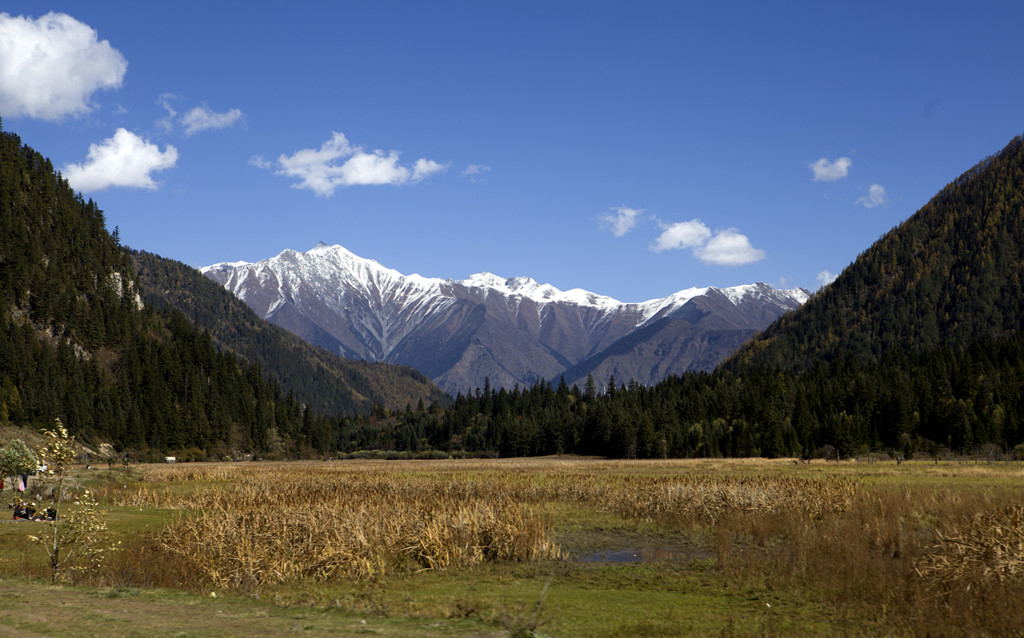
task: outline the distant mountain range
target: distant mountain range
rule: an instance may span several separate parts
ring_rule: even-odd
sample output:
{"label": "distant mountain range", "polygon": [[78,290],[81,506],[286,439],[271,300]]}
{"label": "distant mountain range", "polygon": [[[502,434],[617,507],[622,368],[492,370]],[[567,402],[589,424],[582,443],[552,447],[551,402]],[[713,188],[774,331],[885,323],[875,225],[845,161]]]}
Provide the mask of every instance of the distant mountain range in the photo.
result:
{"label": "distant mountain range", "polygon": [[601,385],[612,375],[621,384],[633,380],[645,386],[689,370],[710,370],[773,320],[804,303],[810,296],[806,290],[777,290],[763,283],[725,288],[690,288],[664,298],[631,304],[579,289],[562,291],[524,276],[508,279],[484,272],[462,280],[405,275],[337,246],[321,243],[307,252],[289,250],[259,263],[219,263],[200,269],[206,276],[226,287],[261,316],[313,343],[348,358],[395,363],[417,368],[449,393],[468,392],[489,382],[492,387],[528,386],[538,380],[565,377],[566,383],[582,385],[589,374]]}

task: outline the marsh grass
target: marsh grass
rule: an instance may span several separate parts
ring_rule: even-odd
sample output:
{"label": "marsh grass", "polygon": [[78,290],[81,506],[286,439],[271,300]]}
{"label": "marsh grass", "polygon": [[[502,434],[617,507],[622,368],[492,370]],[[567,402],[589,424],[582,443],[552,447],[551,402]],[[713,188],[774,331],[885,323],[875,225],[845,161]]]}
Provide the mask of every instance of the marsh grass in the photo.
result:
{"label": "marsh grass", "polygon": [[924,577],[934,579],[936,587],[977,586],[980,582],[1018,580],[1024,576],[1024,507],[1017,505],[974,514],[967,522],[947,524],[945,531],[936,531],[937,542],[919,561],[918,570]]}
{"label": "marsh grass", "polygon": [[[196,591],[229,590],[379,613],[475,617],[510,630],[540,622],[549,635],[614,635],[620,630],[650,635],[709,634],[1019,635],[1024,622],[1024,576],[1021,572],[1024,468],[1021,464],[905,463],[836,464],[741,460],[635,462],[553,459],[311,463],[254,463],[153,466],[128,481],[108,481],[96,491],[114,512],[116,529],[143,530],[124,552],[110,558],[95,582],[120,587],[179,587]],[[701,548],[707,558],[697,563],[608,567],[572,563],[564,549],[612,548],[630,546],[677,544]],[[520,602],[496,600],[480,583],[521,568],[532,571]],[[558,571],[541,612],[530,621],[536,593],[553,568]],[[668,613],[696,599],[705,616]],[[635,603],[618,608],[625,591],[635,587]],[[417,587],[448,587],[452,591],[433,597]]]}
{"label": "marsh grass", "polygon": [[1019,488],[965,489],[950,487],[938,490],[892,486],[863,490],[845,514],[818,521],[807,520],[788,513],[724,518],[717,529],[719,567],[732,582],[784,589],[805,587],[809,596],[820,599],[840,616],[871,620],[895,635],[1019,635],[1024,612],[1019,600],[1024,593],[1024,579],[1018,567],[1022,548],[1020,509],[1004,505],[1020,497]]}
{"label": "marsh grass", "polygon": [[[324,581],[340,578],[371,578],[386,574],[427,569],[452,569],[486,561],[523,561],[559,559],[562,551],[548,538],[548,524],[498,481],[457,481],[446,475],[415,479],[384,474],[312,469],[283,477],[278,467],[251,466],[218,490],[201,490],[193,494],[141,488],[123,495],[121,502],[130,505],[156,505],[178,509],[179,513],[154,540],[154,551],[163,552],[167,561],[181,563],[180,573],[190,575],[183,584],[192,587],[210,586],[256,591],[270,584],[301,580]],[[206,482],[210,476],[199,473],[192,475]]]}
{"label": "marsh grass", "polygon": [[[857,484],[842,478],[763,477],[684,474],[667,475],[601,474],[561,463],[545,472],[486,468],[474,462],[461,471],[417,471],[423,464],[389,466],[372,463],[357,469],[338,465],[220,465],[154,469],[147,484],[108,493],[120,506],[172,508],[180,512],[155,540],[156,550],[187,567],[179,572],[192,575],[189,585],[256,590],[268,584],[307,579],[363,578],[416,569],[452,569],[482,562],[558,560],[565,554],[550,538],[550,524],[541,513],[543,503],[558,502],[609,511],[623,517],[690,529],[715,524],[723,517],[784,512],[813,521],[844,512],[851,504]],[[177,490],[176,485],[192,481],[204,486],[194,491]]]}

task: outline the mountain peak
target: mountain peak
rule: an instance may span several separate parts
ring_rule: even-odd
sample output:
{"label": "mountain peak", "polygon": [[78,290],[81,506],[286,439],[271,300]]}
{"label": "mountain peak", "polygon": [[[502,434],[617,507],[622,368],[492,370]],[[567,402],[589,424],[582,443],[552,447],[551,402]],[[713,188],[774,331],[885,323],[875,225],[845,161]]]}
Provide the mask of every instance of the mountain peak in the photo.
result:
{"label": "mountain peak", "polygon": [[[298,253],[308,256],[353,259],[368,261],[373,260],[364,260],[340,245],[336,244],[332,245],[321,241],[317,243],[314,247],[304,253]],[[299,251],[291,251],[296,253]]]}
{"label": "mountain peak", "polygon": [[719,290],[724,294],[736,305],[753,299],[762,300],[782,300],[784,304],[787,299],[795,300],[802,305],[810,298],[810,294],[807,290],[800,288],[788,290],[776,289],[764,282],[758,282],[753,284],[736,286]]}

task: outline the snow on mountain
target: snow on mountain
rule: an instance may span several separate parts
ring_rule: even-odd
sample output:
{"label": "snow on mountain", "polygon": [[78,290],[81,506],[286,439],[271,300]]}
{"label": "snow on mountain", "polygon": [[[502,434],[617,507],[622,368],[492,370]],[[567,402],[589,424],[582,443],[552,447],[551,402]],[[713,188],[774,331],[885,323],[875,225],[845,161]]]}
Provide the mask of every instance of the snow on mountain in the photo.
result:
{"label": "snow on mountain", "polygon": [[422,277],[418,274],[404,275],[373,260],[359,257],[339,245],[328,245],[322,242],[305,253],[287,249],[276,257],[253,264],[243,261],[217,263],[200,269],[207,276],[241,270],[244,277],[253,274],[265,278],[272,272],[288,271],[316,282],[352,282],[369,293],[372,288],[382,291],[401,291],[408,295],[446,295],[453,285],[527,299],[537,303],[564,303],[604,310],[612,310],[624,307],[636,309],[642,318],[638,325],[666,310],[677,308],[693,298],[705,294],[710,290],[718,290],[736,305],[751,298],[774,301],[785,307],[787,300],[803,304],[810,296],[804,289],[776,290],[764,284],[752,284],[720,289],[711,287],[685,289],[663,298],[636,303],[623,303],[613,298],[577,288],[563,291],[549,284],[541,284],[529,277],[504,278],[491,273],[482,272],[461,280]]}
{"label": "snow on mountain", "polygon": [[452,283],[462,285],[468,288],[475,288],[508,296],[517,296],[539,303],[556,303],[560,302],[606,309],[620,306],[620,302],[610,297],[600,295],[580,289],[572,289],[568,291],[562,291],[549,284],[540,284],[530,277],[517,277],[506,279],[490,273],[479,273],[460,281],[448,280]]}
{"label": "snow on mountain", "polygon": [[[809,295],[804,290],[780,291],[762,283],[719,289],[712,287],[685,289],[663,298],[630,304],[578,288],[564,291],[527,277],[504,278],[485,271],[460,280],[407,275],[352,253],[341,246],[321,243],[305,253],[287,249],[275,257],[255,263],[226,261],[200,269],[206,276],[224,285],[261,315],[313,342],[348,357],[416,366],[450,392],[479,387],[487,377],[494,386],[532,383],[539,378],[549,378],[596,355],[646,326],[668,320],[753,334],[779,315],[804,303]],[[683,371],[658,365],[665,374]]]}

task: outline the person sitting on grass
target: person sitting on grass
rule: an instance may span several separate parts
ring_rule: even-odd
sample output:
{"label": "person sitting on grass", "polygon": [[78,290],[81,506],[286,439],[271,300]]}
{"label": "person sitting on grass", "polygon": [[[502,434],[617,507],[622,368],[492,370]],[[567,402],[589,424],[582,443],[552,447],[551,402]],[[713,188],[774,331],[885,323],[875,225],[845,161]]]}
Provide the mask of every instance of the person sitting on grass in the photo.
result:
{"label": "person sitting on grass", "polygon": [[56,516],[56,510],[52,507],[50,507],[45,510],[41,512],[35,513],[31,520],[40,521],[51,521],[55,520]]}
{"label": "person sitting on grass", "polygon": [[15,520],[24,519],[28,518],[26,511],[26,507],[25,503],[19,500],[15,504],[14,508],[13,517]]}

